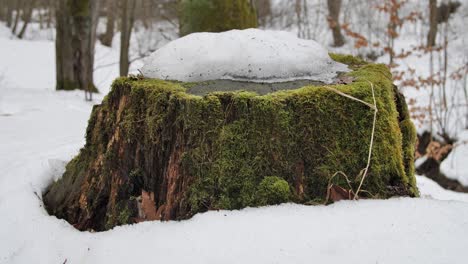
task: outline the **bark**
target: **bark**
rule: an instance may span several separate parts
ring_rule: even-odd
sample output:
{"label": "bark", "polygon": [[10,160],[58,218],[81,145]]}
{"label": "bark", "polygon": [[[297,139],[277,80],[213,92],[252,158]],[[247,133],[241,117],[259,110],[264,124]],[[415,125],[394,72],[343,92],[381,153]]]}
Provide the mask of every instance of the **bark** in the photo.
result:
{"label": "bark", "polygon": [[32,13],[35,5],[36,0],[29,0],[24,8],[23,15],[23,24],[21,29],[18,35],[16,36],[20,39],[22,39],[23,38],[26,31],[27,27],[30,22],[32,17]]}
{"label": "bark", "polygon": [[56,90],[66,90],[79,89],[87,91],[96,91],[93,81],[94,53],[94,49],[96,37],[96,31],[99,0],[92,0],[88,1],[78,0],[59,0],[56,10],[57,27],[56,28],[56,67],[57,72],[56,77]]}
{"label": "bark", "polygon": [[128,74],[130,64],[129,57],[129,52],[131,33],[133,27],[134,19],[135,6],[135,1],[131,0],[122,0],[122,13],[121,32],[121,36],[120,59],[120,76],[127,76]]}
{"label": "bark", "polygon": [[344,45],[345,41],[344,42],[344,37],[341,32],[341,27],[339,21],[340,12],[342,0],[327,0],[328,10],[329,13],[328,18],[329,26],[332,32],[333,36],[333,46],[338,47],[340,47]]}
{"label": "bark", "polygon": [[437,33],[438,29],[437,16],[437,0],[429,0],[429,24],[430,26],[429,31],[427,37],[427,47],[431,47],[435,46]]}
{"label": "bark", "polygon": [[115,24],[116,0],[107,0],[106,3],[106,14],[107,18],[106,27],[106,32],[99,37],[102,44],[106,46],[111,47],[112,46],[112,42],[114,35],[115,28]]}

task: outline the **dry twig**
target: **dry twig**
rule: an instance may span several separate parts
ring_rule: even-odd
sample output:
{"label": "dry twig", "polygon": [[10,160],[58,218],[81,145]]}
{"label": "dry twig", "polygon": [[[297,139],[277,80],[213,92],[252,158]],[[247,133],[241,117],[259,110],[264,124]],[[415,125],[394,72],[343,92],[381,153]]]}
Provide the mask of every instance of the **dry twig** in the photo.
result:
{"label": "dry twig", "polygon": [[335,88],[328,86],[323,87],[327,89],[347,98],[361,103],[365,105],[374,110],[372,130],[368,154],[368,158],[366,166],[359,174],[358,179],[361,178],[359,185],[355,193],[351,186],[350,181],[345,173],[338,171],[330,178],[327,190],[326,202],[328,202],[331,187],[332,187],[331,181],[335,176],[340,175],[344,176],[351,190],[354,194],[353,200],[358,199],[359,192],[362,191],[361,188],[369,170],[371,161],[373,144],[374,142],[375,129],[376,125],[377,113],[378,112],[375,95],[374,87],[373,82],[367,81],[370,85],[372,93],[373,100],[373,104],[371,104],[362,100],[340,91]]}

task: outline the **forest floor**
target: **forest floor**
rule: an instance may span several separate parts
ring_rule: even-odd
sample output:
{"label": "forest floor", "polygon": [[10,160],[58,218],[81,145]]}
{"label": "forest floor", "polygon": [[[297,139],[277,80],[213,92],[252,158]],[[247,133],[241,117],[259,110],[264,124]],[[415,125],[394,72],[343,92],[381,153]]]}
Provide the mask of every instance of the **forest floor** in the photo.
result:
{"label": "forest floor", "polygon": [[[96,96],[94,102],[85,102],[82,92],[55,92],[54,87],[54,43],[50,41],[22,41],[0,35],[0,242],[0,263],[144,263],[149,261],[167,263],[415,263],[466,263],[468,238],[468,195],[445,190],[425,177],[417,177],[421,198],[398,198],[386,200],[341,201],[329,206],[308,206],[289,204],[259,208],[248,208],[238,211],[216,211],[200,214],[189,220],[178,222],[162,222],[156,221],[118,227],[103,233],[80,232],[64,221],[48,215],[41,200],[41,193],[48,184],[61,175],[66,164],[84,144],[84,134],[92,105],[101,102],[118,67],[96,71],[96,82],[103,93]],[[97,46],[97,66],[107,64],[117,57],[118,51]]]}

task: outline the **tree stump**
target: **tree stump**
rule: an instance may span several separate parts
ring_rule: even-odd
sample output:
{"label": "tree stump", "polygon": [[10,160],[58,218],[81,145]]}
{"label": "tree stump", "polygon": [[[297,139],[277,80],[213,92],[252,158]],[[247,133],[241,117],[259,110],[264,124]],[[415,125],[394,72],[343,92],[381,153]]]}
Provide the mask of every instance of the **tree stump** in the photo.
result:
{"label": "tree stump", "polygon": [[[135,78],[119,78],[112,84],[112,90],[102,103],[93,108],[86,133],[86,145],[68,165],[62,178],[50,186],[43,195],[48,212],[66,220],[80,230],[107,230],[119,225],[151,220],[180,220],[208,210],[233,209],[285,202],[307,204],[322,203],[327,200],[327,192],[332,184],[349,193],[356,191],[361,180],[360,173],[367,165],[374,113],[368,106],[340,95],[338,91],[372,104],[373,98],[370,83],[374,84],[377,109],[377,115],[370,167],[361,189],[360,197],[385,198],[396,196],[417,196],[413,162],[415,132],[403,97],[392,83],[391,74],[386,66],[366,63],[354,57],[331,54],[333,59],[349,65],[352,71],[343,75],[341,83],[328,85],[315,83],[301,87],[290,86],[287,90],[258,93],[250,91],[229,91],[212,83],[211,92],[189,93],[195,87],[201,87],[204,83],[187,83]],[[340,176],[333,177],[338,171],[346,174],[349,181]],[[235,89],[244,87],[240,82]]]}

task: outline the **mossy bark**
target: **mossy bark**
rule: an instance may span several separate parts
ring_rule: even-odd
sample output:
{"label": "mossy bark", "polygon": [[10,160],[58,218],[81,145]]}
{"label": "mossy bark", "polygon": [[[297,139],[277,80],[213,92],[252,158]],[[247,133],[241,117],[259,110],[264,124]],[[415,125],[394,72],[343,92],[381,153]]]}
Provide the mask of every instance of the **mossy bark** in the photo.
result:
{"label": "mossy bark", "polygon": [[[201,97],[187,93],[188,84],[155,80],[120,78],[113,83],[112,90],[102,103],[93,109],[86,135],[86,145],[68,165],[65,174],[44,193],[44,201],[49,212],[70,222],[80,229],[106,230],[117,225],[155,219],[170,220],[186,219],[199,212],[216,209],[238,209],[248,206],[262,205],[276,199],[261,194],[268,190],[268,195],[281,194],[280,200],[307,204],[325,200],[330,179],[335,172],[341,171],[347,174],[355,190],[359,182],[358,173],[366,166],[374,112],[367,106],[349,99],[321,86],[308,86],[295,90],[281,91],[264,95],[244,91],[232,92],[214,92]],[[390,71],[383,65],[374,65],[344,56],[333,55],[334,60],[351,61],[354,71],[348,74],[354,78],[354,83],[334,85],[334,88],[367,102],[373,102],[369,81],[374,84],[378,111],[374,144],[369,174],[364,182],[361,197],[387,198],[396,195],[417,196],[413,164],[415,134],[404,100],[392,84]],[[282,178],[289,186],[292,195],[288,195],[283,182],[276,179],[273,188],[263,186],[262,181],[271,176],[275,179]],[[331,183],[346,188],[350,188],[344,178],[334,177]]]}
{"label": "mossy bark", "polygon": [[184,36],[191,33],[198,32],[221,32],[234,29],[244,29],[257,27],[257,17],[255,9],[251,1],[249,0],[181,0],[179,3],[179,14],[180,36]]}

